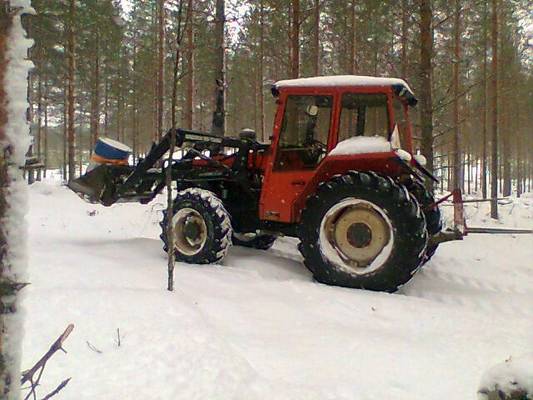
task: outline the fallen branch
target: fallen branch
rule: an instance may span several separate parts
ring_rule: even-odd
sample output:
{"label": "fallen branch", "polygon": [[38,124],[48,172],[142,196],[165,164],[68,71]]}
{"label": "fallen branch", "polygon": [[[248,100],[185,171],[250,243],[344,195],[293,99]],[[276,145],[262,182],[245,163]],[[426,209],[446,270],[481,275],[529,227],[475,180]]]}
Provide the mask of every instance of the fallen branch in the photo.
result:
{"label": "fallen branch", "polygon": [[43,398],[42,400],[47,400],[59,393],[69,382],[71,379],[72,378],[67,378],[69,379],[64,380],[59,386]]}
{"label": "fallen branch", "polygon": [[117,328],[117,346],[120,347],[121,345],[121,341],[120,332],[119,328]]}
{"label": "fallen branch", "polygon": [[98,349],[94,346],[88,341],[86,341],[86,343],[89,348],[90,349],[95,352],[99,354],[100,354],[104,353],[102,351]]}
{"label": "fallen branch", "polygon": [[[60,350],[67,353],[62,346],[64,342],[68,337],[74,328],[74,324],[69,324],[65,330],[53,344],[41,359],[31,368],[22,373],[21,381],[21,385],[28,382],[31,384],[31,391],[26,395],[25,400],[30,398],[33,394],[33,398],[37,398],[35,391],[38,386],[46,365],[49,360],[56,352]],[[58,391],[62,389],[67,384],[65,383]],[[34,377],[38,372],[36,380]]]}

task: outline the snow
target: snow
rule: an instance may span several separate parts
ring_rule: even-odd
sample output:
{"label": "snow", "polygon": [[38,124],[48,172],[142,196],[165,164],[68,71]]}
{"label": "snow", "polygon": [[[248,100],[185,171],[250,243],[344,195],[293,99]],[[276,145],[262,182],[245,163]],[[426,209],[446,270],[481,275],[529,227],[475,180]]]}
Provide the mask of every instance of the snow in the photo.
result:
{"label": "snow", "polygon": [[339,142],[337,145],[329,154],[330,156],[363,154],[368,153],[375,153],[388,152],[392,151],[391,143],[385,138],[381,136],[374,136],[368,137],[360,136],[356,136]]}
{"label": "snow", "polygon": [[426,166],[427,164],[427,160],[425,156],[421,154],[416,154],[412,156],[415,160],[417,162],[422,166]]}
{"label": "snow", "polygon": [[130,153],[132,153],[132,148],[123,143],[110,138],[104,137],[100,137],[99,140],[104,143],[119,150]]}
{"label": "snow", "polygon": [[480,399],[484,400],[489,398],[483,392],[496,390],[497,389],[509,395],[515,391],[521,390],[533,397],[533,353],[529,353],[516,358],[511,357],[507,360],[491,368],[483,375],[480,390]]}
{"label": "snow", "polygon": [[407,162],[410,162],[412,158],[412,155],[408,152],[402,149],[395,149],[395,153],[397,154],[399,158]]}
{"label": "snow", "polygon": [[[159,226],[165,194],[149,205],[117,204],[107,208],[83,202],[69,190],[50,181],[30,186],[30,286],[27,290],[23,367],[27,368],[35,362],[70,322],[76,327],[64,345],[69,354],[58,353],[47,365],[40,391],[45,394],[67,377],[73,378],[60,397],[66,399],[248,399],[423,400],[476,399],[482,372],[503,360],[531,352],[533,325],[533,237],[529,235],[470,235],[462,241],[443,244],[429,263],[397,295],[331,287],[314,282],[301,260],[294,239],[280,238],[269,252],[232,246],[222,265],[176,265],[176,292],[166,292],[166,259],[162,249]],[[466,205],[470,224],[533,228],[533,197],[526,197],[501,206],[502,221],[490,223],[488,204]],[[116,346],[116,328],[121,329],[121,347]],[[102,351],[101,355],[89,349],[86,342]]]}
{"label": "snow", "polygon": [[277,88],[298,87],[325,87],[348,86],[361,86],[365,87],[372,86],[380,86],[403,85],[409,92],[414,93],[404,80],[397,78],[348,75],[337,75],[335,76],[326,76],[303,78],[283,80],[276,82],[275,85]]}
{"label": "snow", "polygon": [[[27,278],[26,242],[27,232],[24,216],[26,212],[26,187],[24,183],[18,166],[24,165],[26,152],[30,143],[29,126],[26,121],[27,97],[27,79],[28,72],[32,65],[27,58],[27,49],[34,43],[27,38],[21,23],[21,15],[25,13],[32,13],[29,0],[17,0],[10,3],[11,7],[17,7],[17,11],[13,16],[8,40],[7,57],[8,62],[6,72],[4,85],[7,100],[6,105],[8,117],[6,128],[6,134],[11,153],[11,160],[13,164],[8,168],[8,174],[11,181],[7,198],[8,210],[7,220],[0,222],[7,235],[8,252],[6,262],[9,268],[2,273],[7,278],[15,282],[25,282]],[[20,352],[22,337],[22,320],[23,314],[20,308],[20,304],[15,304],[16,313],[6,315],[6,332],[2,337],[5,341],[2,349],[9,349],[2,354],[6,358],[7,365],[11,368],[10,375],[16,377],[8,395],[11,400],[19,398],[18,375],[20,368]],[[3,302],[7,303],[14,300],[3,298]],[[1,143],[3,149],[6,143]]]}

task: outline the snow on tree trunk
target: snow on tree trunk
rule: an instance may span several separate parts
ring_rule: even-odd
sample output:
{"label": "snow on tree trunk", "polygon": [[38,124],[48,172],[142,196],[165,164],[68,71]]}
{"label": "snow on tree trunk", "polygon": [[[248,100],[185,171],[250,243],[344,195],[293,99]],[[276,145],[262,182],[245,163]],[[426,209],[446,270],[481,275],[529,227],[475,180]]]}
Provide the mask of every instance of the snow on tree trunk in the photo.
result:
{"label": "snow on tree trunk", "polygon": [[26,120],[27,100],[27,76],[32,63],[26,59],[27,50],[33,42],[26,38],[21,22],[21,14],[32,12],[29,0],[2,0],[0,4],[0,155],[0,339],[0,398],[15,399],[19,398],[20,352],[22,321],[19,304],[21,298],[16,294],[24,285],[26,264],[25,249],[26,227],[24,221],[26,193],[24,181],[19,166],[24,164],[25,154],[29,146],[29,127]]}

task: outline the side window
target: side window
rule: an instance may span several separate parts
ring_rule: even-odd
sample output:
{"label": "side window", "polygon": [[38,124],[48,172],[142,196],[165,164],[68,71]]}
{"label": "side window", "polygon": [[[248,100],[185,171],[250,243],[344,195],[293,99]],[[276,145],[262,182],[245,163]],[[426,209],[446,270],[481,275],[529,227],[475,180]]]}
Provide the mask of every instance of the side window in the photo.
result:
{"label": "side window", "polygon": [[329,133],[333,100],[331,96],[323,96],[303,95],[301,96],[288,96],[285,109],[274,170],[283,170],[313,169],[325,157]]}
{"label": "side window", "polygon": [[363,94],[345,93],[342,97],[342,105],[339,130],[338,142],[342,141],[355,136],[381,136],[389,139],[390,134],[389,129],[389,117],[387,107],[387,96],[383,94]]}

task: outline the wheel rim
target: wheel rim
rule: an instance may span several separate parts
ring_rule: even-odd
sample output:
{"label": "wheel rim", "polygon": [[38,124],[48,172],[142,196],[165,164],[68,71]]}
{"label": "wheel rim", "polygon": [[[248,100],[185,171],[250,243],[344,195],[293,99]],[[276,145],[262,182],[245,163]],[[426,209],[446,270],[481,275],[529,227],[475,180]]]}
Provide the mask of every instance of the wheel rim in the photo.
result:
{"label": "wheel rim", "polygon": [[204,246],[207,240],[207,226],[203,217],[197,210],[190,208],[182,208],[175,213],[172,220],[174,232],[174,246],[177,251],[185,255],[190,256],[198,254]]}
{"label": "wheel rim", "polygon": [[364,275],[375,271],[385,264],[391,253],[394,239],[392,225],[389,218],[381,208],[370,202],[360,199],[350,198],[342,201],[329,209],[322,219],[320,230],[320,245],[322,254],[331,262],[342,269],[358,275]]}

